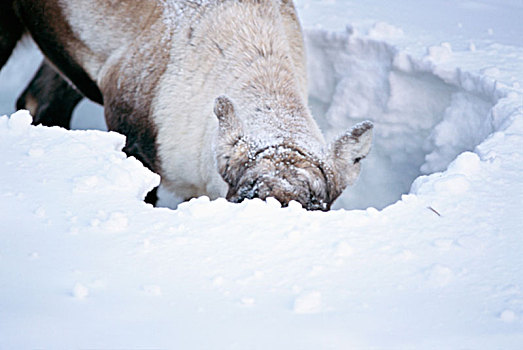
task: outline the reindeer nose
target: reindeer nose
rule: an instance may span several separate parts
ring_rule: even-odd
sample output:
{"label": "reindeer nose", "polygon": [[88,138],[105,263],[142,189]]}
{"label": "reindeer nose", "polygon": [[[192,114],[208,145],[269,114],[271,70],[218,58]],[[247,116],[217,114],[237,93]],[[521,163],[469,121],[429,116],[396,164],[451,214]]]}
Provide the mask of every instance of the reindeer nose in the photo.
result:
{"label": "reindeer nose", "polygon": [[[287,207],[291,200],[298,200],[298,193],[296,189],[292,188],[287,185],[282,183],[280,179],[267,177],[262,180],[257,182],[250,188],[243,191],[231,188],[230,188],[226,197],[229,202],[239,203],[246,199],[251,199],[258,198],[265,201],[269,196],[279,201],[283,207]],[[306,205],[303,202],[302,205]]]}
{"label": "reindeer nose", "polygon": [[235,193],[229,192],[226,197],[227,200],[234,203],[240,203],[244,201],[242,200],[249,199],[259,198],[263,200],[266,198],[260,196],[258,191],[251,191],[253,192],[241,193]]}
{"label": "reindeer nose", "polygon": [[252,192],[247,196],[246,197],[247,199],[251,199],[258,198],[265,199],[261,197],[259,192],[260,191],[256,190]]}

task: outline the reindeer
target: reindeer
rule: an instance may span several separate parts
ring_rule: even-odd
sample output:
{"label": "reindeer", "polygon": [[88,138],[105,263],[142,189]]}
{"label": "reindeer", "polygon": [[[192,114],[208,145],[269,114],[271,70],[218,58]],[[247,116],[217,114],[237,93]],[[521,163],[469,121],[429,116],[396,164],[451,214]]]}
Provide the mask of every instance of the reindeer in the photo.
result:
{"label": "reindeer", "polygon": [[27,31],[47,58],[18,102],[19,107],[26,107],[36,115],[34,122],[68,127],[71,111],[83,96],[103,105],[108,128],[126,135],[125,154],[135,157],[151,170],[160,174],[162,186],[186,199],[206,195],[212,199],[225,196],[229,201],[240,202],[245,199],[275,197],[284,207],[293,199],[309,210],[327,210],[344,189],[355,181],[360,171],[360,162],[370,151],[373,125],[369,122],[359,123],[330,144],[326,143],[307,106],[307,86],[303,37],[292,0],[4,0],[0,5],[0,67],[5,63],[19,39]]}

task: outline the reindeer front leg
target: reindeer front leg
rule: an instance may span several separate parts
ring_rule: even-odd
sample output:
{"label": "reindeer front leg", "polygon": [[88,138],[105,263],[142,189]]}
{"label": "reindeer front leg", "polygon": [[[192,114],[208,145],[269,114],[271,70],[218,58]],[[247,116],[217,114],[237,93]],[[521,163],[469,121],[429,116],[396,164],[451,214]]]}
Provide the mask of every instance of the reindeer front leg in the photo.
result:
{"label": "reindeer front leg", "polygon": [[[150,115],[150,107],[151,99],[134,93],[140,90],[134,85],[135,81],[131,79],[119,87],[116,82],[118,78],[118,74],[107,74],[102,90],[104,93],[104,107],[105,119],[109,130],[113,131],[126,135],[126,144],[123,150],[128,156],[132,156],[139,160],[145,166],[152,171],[160,174],[160,163],[157,150],[157,129]],[[146,202],[155,205],[158,199],[157,194],[157,187],[149,193],[145,199]]]}

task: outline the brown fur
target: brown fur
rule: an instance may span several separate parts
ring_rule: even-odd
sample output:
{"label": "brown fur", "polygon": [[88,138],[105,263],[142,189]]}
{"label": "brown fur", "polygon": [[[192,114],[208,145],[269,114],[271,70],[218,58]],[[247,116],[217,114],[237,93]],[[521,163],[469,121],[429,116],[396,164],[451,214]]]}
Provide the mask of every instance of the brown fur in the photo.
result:
{"label": "brown fur", "polygon": [[[104,92],[106,121],[109,129],[119,132],[127,136],[127,141],[124,151],[128,154],[134,156],[145,164],[150,169],[157,173],[161,173],[156,143],[157,135],[157,128],[153,121],[150,117],[153,99],[152,95],[161,77],[165,72],[167,63],[166,52],[160,49],[142,53],[139,45],[135,45],[132,51],[128,52],[123,60],[106,73],[100,83],[102,91]],[[148,40],[151,46],[161,48],[166,39],[159,36],[143,39],[138,36],[136,41]],[[153,32],[164,33],[166,29],[161,21],[151,23]],[[147,73],[147,79],[137,79],[143,75],[144,69]],[[158,14],[153,13],[149,18],[157,18]],[[153,11],[160,11],[158,7]]]}
{"label": "brown fur", "polygon": [[1,0],[0,3],[0,69],[6,63],[20,38],[21,38],[24,31],[24,27],[16,15],[11,1]]}
{"label": "brown fur", "polygon": [[75,51],[88,49],[74,34],[67,20],[64,16],[57,0],[51,1],[41,1],[19,0],[14,2],[14,8],[16,13],[39,47],[46,56],[60,72],[61,72],[81,91],[83,95],[100,104],[103,104],[103,97],[97,85],[92,79],[78,63],[74,55]]}

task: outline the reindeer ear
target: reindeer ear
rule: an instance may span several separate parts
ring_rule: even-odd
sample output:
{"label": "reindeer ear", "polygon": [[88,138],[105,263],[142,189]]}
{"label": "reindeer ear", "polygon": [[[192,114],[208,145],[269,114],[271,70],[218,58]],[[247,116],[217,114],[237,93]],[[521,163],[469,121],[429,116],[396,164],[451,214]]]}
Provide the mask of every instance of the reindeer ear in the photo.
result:
{"label": "reindeer ear", "polygon": [[219,173],[228,184],[234,184],[237,180],[241,165],[245,164],[248,158],[248,144],[244,140],[244,136],[243,125],[240,119],[236,115],[234,106],[231,100],[225,96],[221,96],[215,99],[214,113],[218,119],[218,132],[215,147],[216,158]]}
{"label": "reindeer ear", "polygon": [[241,124],[239,120],[236,115],[234,106],[232,102],[228,97],[224,96],[220,96],[215,99],[214,112],[218,119],[219,123],[220,132],[227,131],[237,131],[241,128]]}
{"label": "reindeer ear", "polygon": [[234,145],[244,134],[243,129],[243,125],[241,121],[237,116],[233,103],[227,96],[223,96],[215,98],[214,113],[218,119],[219,126],[218,127],[218,143],[225,147]]}
{"label": "reindeer ear", "polygon": [[359,162],[366,157],[370,150],[372,141],[372,135],[373,123],[366,121],[356,125],[332,143],[329,149],[328,157],[333,165],[340,183],[337,185],[344,187],[353,183],[359,175],[360,167]]}

